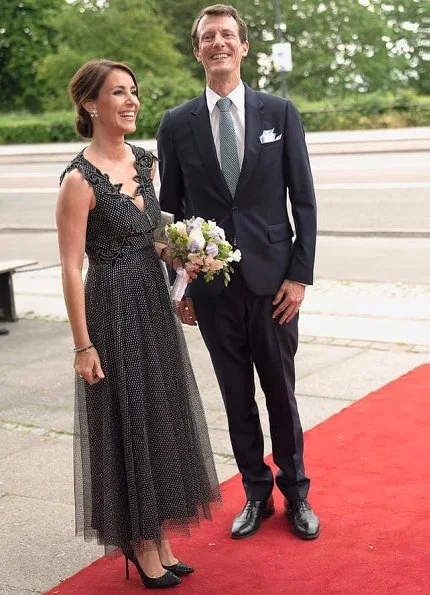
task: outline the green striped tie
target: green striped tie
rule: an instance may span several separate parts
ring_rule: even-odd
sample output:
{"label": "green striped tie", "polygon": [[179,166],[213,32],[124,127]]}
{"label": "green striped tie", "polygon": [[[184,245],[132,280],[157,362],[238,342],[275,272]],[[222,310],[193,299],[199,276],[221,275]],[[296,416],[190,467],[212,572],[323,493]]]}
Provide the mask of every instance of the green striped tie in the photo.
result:
{"label": "green striped tie", "polygon": [[229,110],[233,102],[227,96],[218,100],[216,105],[220,111],[219,130],[221,169],[233,199],[234,197],[240,174],[240,168],[237,145],[233,121]]}

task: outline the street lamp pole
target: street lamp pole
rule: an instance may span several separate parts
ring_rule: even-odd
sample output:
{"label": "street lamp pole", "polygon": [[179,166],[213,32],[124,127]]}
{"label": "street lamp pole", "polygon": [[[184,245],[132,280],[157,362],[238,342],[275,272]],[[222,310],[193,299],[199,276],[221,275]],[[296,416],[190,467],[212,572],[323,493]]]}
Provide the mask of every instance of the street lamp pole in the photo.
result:
{"label": "street lamp pole", "polygon": [[[274,4],[275,8],[275,18],[276,20],[275,25],[276,35],[279,42],[283,42],[283,36],[281,28],[281,17],[280,0],[275,0]],[[282,97],[286,98],[288,93],[287,84],[286,71],[281,69],[280,73],[281,89],[281,93]]]}

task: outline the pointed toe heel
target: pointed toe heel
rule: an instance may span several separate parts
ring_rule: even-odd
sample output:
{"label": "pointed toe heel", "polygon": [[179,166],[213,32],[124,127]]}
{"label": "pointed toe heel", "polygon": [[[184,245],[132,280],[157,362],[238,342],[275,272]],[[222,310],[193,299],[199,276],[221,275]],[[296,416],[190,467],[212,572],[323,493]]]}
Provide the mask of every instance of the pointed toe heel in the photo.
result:
{"label": "pointed toe heel", "polygon": [[164,568],[179,577],[185,576],[194,572],[195,570],[194,568],[184,563],[179,560],[176,564],[168,566],[167,565],[163,565]]}
{"label": "pointed toe heel", "polygon": [[160,577],[152,578],[146,575],[141,566],[136,556],[134,555],[125,555],[125,570],[126,580],[129,580],[129,561],[133,563],[137,570],[141,579],[142,583],[146,588],[155,589],[168,588],[176,586],[181,583],[181,579],[172,572],[168,570]]}

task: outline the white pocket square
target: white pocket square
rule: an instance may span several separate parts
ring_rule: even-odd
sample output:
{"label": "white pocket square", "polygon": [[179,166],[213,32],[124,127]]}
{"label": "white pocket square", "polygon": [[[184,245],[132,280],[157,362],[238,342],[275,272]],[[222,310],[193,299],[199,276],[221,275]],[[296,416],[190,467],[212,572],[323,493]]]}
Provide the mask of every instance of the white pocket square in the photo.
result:
{"label": "white pocket square", "polygon": [[269,143],[279,140],[282,136],[282,134],[276,135],[273,128],[268,130],[263,130],[263,132],[260,136],[259,139],[262,144]]}

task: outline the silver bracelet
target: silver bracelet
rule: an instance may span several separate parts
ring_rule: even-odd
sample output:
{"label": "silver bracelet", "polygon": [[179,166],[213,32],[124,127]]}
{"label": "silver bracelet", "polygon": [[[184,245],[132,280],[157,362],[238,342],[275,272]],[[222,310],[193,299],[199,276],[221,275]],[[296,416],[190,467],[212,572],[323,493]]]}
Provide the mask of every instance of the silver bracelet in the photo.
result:
{"label": "silver bracelet", "polygon": [[92,348],[94,348],[94,345],[92,344],[89,345],[85,347],[79,348],[74,348],[73,350],[75,354],[80,353],[82,353],[88,351]]}

